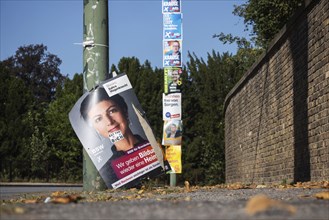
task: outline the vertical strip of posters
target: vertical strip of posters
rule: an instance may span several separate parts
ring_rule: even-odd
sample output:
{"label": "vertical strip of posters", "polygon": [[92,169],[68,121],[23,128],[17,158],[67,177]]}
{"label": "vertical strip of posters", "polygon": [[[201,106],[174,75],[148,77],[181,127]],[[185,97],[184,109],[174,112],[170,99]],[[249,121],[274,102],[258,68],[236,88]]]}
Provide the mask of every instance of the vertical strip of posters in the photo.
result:
{"label": "vertical strip of posters", "polygon": [[110,79],[102,83],[95,89],[84,94],[76,103],[69,114],[70,123],[82,144],[108,188],[131,187],[139,184],[142,179],[156,176],[165,172],[160,162],[162,160],[157,155],[158,150],[152,146],[138,118],[135,108],[140,112],[144,112],[143,111],[129,80],[126,74],[121,74],[116,77]]}
{"label": "vertical strip of posters", "polygon": [[181,107],[181,100],[182,98],[181,93],[174,93],[166,95],[164,93],[163,95],[163,120],[168,120],[172,119],[181,120],[181,114],[182,116]]}
{"label": "vertical strip of posters", "polygon": [[162,0],[162,13],[180,13],[181,11],[181,7],[180,0]]}
{"label": "vertical strip of posters", "polygon": [[182,80],[181,78],[182,68],[178,67],[166,67],[168,68],[164,68],[164,92],[165,94],[172,93],[178,93],[182,92]]}
{"label": "vertical strip of posters", "polygon": [[182,169],[181,154],[182,154],[181,150],[181,146],[179,145],[173,145],[166,147],[166,151],[165,156],[170,165],[171,169],[172,170],[168,172],[170,173],[182,173]]}
{"label": "vertical strip of posters", "polygon": [[162,0],[163,26],[163,56],[164,78],[163,110],[163,121],[164,119],[163,132],[162,145],[166,146],[166,158],[170,165],[172,173],[182,173],[181,150],[183,126],[182,120],[182,81],[181,77],[182,69],[182,49],[183,31],[182,22],[183,16],[181,12],[181,0]]}

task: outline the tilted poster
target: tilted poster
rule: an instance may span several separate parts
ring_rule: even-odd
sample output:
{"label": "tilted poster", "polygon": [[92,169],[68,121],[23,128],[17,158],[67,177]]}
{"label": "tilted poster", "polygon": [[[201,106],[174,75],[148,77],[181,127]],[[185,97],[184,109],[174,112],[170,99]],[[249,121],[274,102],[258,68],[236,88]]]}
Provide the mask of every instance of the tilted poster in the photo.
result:
{"label": "tilted poster", "polygon": [[132,187],[140,183],[142,179],[159,175],[164,173],[170,167],[164,164],[162,151],[157,142],[149,125],[139,102],[128,78],[126,74],[121,74],[106,81],[93,90],[84,94],[76,103],[69,114],[69,119],[74,130],[82,144],[108,188]]}

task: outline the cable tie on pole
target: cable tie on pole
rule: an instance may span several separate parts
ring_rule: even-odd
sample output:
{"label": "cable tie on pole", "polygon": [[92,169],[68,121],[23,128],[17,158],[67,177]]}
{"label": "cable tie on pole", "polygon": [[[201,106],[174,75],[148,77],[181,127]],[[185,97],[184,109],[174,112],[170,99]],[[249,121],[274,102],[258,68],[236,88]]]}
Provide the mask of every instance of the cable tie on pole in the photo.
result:
{"label": "cable tie on pole", "polygon": [[85,48],[88,47],[101,46],[105,47],[109,47],[108,45],[100,44],[95,43],[94,40],[86,40],[88,41],[84,41],[83,43],[73,43],[76,44],[81,45]]}

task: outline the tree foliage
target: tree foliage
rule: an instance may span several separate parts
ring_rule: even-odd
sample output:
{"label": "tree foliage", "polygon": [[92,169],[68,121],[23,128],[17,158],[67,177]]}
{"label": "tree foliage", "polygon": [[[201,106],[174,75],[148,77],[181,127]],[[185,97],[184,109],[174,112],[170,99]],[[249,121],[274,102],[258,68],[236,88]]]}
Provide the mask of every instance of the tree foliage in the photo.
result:
{"label": "tree foliage", "polygon": [[183,176],[192,182],[200,184],[212,184],[224,182],[225,173],[224,136],[224,110],[223,112],[225,97],[243,73],[242,69],[237,69],[243,63],[235,57],[227,53],[221,55],[213,51],[212,54],[208,54],[207,61],[200,59],[194,54],[189,54],[189,61],[187,64],[188,75],[187,72],[184,77],[183,95],[183,112],[184,134],[183,138],[184,142],[183,151],[183,167],[184,169]]}
{"label": "tree foliage", "polygon": [[255,40],[256,44],[260,46],[265,48],[268,44],[292,16],[297,9],[301,6],[304,0],[288,0],[290,1],[282,0],[248,0],[246,3],[239,6],[235,6],[233,14],[244,18],[246,30],[251,30],[252,35],[255,36]]}
{"label": "tree foliage", "polygon": [[1,110],[0,117],[0,160],[2,160],[6,157],[15,158],[20,154],[21,150],[24,146],[25,139],[28,137],[27,132],[29,135],[29,128],[25,118],[32,102],[32,96],[30,90],[26,86],[23,80],[15,77],[10,74],[10,69],[2,63],[0,63],[0,88],[2,92],[0,94],[0,106]]}
{"label": "tree foliage", "polygon": [[62,169],[56,174],[63,179],[78,180],[82,178],[82,146],[75,134],[69,122],[68,115],[75,103],[83,94],[83,81],[82,74],[75,74],[72,80],[67,78],[62,86],[57,88],[56,99],[49,104],[49,107],[45,115],[46,123],[45,131],[47,135],[49,146],[52,151],[52,160],[57,162],[57,163]]}
{"label": "tree foliage", "polygon": [[[10,179],[15,178],[23,178],[29,180],[35,178],[45,178],[49,179],[49,166],[61,170],[60,158],[57,151],[53,148],[55,142],[52,135],[56,129],[66,127],[60,132],[67,132],[70,128],[67,115],[62,114],[56,119],[58,124],[53,124],[47,122],[48,113],[52,106],[56,105],[55,96],[58,89],[58,97],[63,89],[63,82],[66,77],[60,74],[59,67],[61,61],[57,56],[47,52],[47,47],[40,45],[30,45],[18,48],[15,55],[5,60],[0,62],[0,87],[3,91],[0,95],[0,103],[2,111],[0,117],[0,150],[2,177],[5,178],[8,174]],[[68,103],[77,97],[75,96],[70,101],[64,100],[57,107],[56,114],[58,114],[69,111]],[[58,141],[55,143],[61,147],[66,144],[70,147],[69,143]],[[77,155],[77,153],[68,148],[65,153],[69,152]],[[80,163],[79,167],[81,167],[81,156],[80,161],[76,160],[76,164]],[[69,91],[65,91],[65,95],[70,96]],[[49,127],[53,125],[53,130]],[[71,135],[70,139],[74,140]],[[62,116],[62,120],[58,119]]]}
{"label": "tree foliage", "polygon": [[63,82],[64,76],[60,72],[59,67],[62,61],[55,55],[47,52],[47,47],[42,44],[38,44],[36,45],[30,45],[19,47],[15,55],[8,58],[7,60],[3,61],[10,69],[10,74],[15,77],[20,78],[31,91],[35,100],[35,105],[37,105],[44,102],[48,103],[53,100],[56,91],[56,87]]}

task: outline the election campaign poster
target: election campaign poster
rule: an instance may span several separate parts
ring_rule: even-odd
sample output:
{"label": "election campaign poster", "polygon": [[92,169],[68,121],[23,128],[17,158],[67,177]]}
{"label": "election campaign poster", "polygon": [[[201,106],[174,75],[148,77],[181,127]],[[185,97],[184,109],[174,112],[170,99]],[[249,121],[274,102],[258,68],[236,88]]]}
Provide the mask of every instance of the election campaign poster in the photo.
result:
{"label": "election campaign poster", "polygon": [[163,139],[162,144],[166,146],[171,145],[181,145],[182,139],[182,130],[183,132],[182,120],[172,119],[170,120],[165,120],[164,122],[163,135]]}
{"label": "election campaign poster", "polygon": [[181,47],[182,41],[180,40],[164,40],[163,43],[163,67],[181,67],[182,65],[182,60]]}
{"label": "election campaign poster", "polygon": [[162,150],[150,135],[153,135],[147,122],[147,119],[143,117],[144,113],[126,74],[121,74],[104,82],[90,92],[86,92],[76,103],[69,114],[70,123],[82,144],[108,188],[132,187],[140,183],[142,179],[156,176],[165,173],[170,167],[164,166]]}
{"label": "election campaign poster", "polygon": [[172,119],[181,120],[181,116],[182,114],[181,110],[182,104],[181,106],[182,94],[180,93],[173,93],[171,94],[163,94],[163,120],[168,120]]}
{"label": "election campaign poster", "polygon": [[168,172],[170,173],[182,173],[182,169],[181,154],[182,154],[181,145],[171,145],[167,147],[166,146],[165,156],[170,165],[171,169],[172,170]]}
{"label": "election campaign poster", "polygon": [[168,68],[164,68],[164,92],[165,94],[172,93],[177,93],[182,92],[182,77],[181,79],[182,69],[179,67],[166,67]]}
{"label": "election campaign poster", "polygon": [[180,13],[181,11],[181,7],[180,0],[162,0],[162,13]]}
{"label": "election campaign poster", "polygon": [[163,39],[169,40],[172,39],[182,39],[182,14],[163,14]]}

